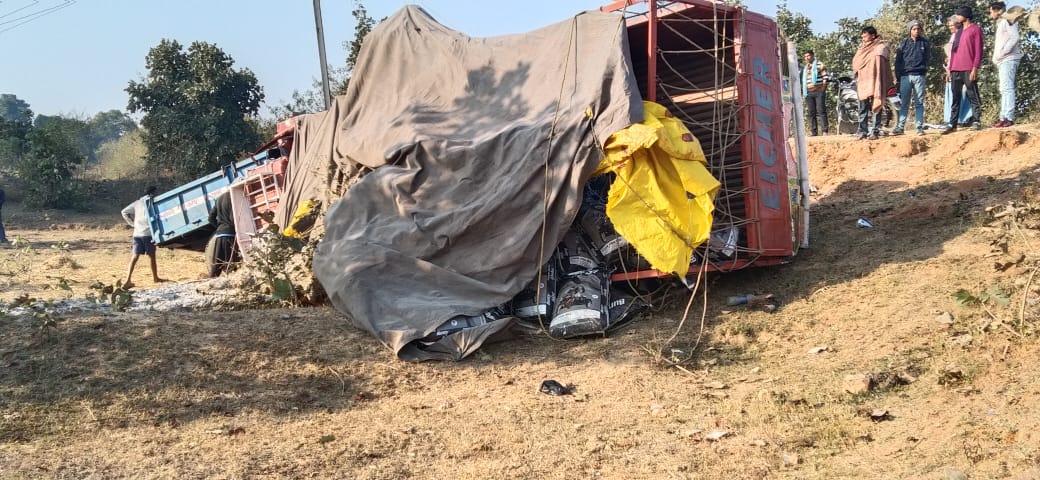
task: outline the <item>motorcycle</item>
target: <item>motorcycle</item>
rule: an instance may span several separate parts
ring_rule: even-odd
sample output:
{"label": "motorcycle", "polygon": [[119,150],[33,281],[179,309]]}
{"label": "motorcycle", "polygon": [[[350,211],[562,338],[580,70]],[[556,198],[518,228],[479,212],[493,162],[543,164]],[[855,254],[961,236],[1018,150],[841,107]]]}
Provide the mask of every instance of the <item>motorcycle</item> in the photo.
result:
{"label": "motorcycle", "polygon": [[[836,85],[837,127],[839,134],[854,134],[858,132],[859,124],[859,102],[856,79],[848,73],[828,80]],[[881,113],[879,129],[883,135],[888,135],[888,130],[900,108],[901,101],[896,86],[892,86],[886,93],[886,100],[883,104]]]}

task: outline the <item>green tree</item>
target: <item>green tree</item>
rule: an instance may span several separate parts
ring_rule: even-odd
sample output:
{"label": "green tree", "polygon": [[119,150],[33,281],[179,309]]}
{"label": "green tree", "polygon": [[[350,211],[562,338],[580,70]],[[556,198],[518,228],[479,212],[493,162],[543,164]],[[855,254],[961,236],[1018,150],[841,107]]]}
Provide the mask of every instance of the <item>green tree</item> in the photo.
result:
{"label": "green tree", "polygon": [[293,90],[291,101],[283,103],[271,108],[270,111],[276,120],[281,120],[298,115],[317,112],[324,110],[324,102],[320,93],[321,86],[319,82],[310,89],[302,92],[298,90]]}
{"label": "green tree", "polygon": [[837,27],[835,31],[817,36],[812,44],[815,48],[816,53],[827,65],[830,73],[838,75],[851,71],[852,59],[861,42],[861,29],[866,23],[854,17],[840,18],[836,23]]}
{"label": "green tree", "polygon": [[28,103],[11,94],[0,94],[0,168],[9,169],[16,167],[23,157],[26,147],[26,137],[32,126],[33,114]]}
{"label": "green tree", "polygon": [[130,131],[116,139],[104,143],[96,150],[97,162],[88,172],[92,178],[109,180],[140,177],[147,173],[145,162],[147,152],[142,139],[142,131],[138,129]]}
{"label": "green tree", "polygon": [[250,119],[256,115],[264,96],[255,76],[249,69],[234,69],[234,60],[214,44],[194,41],[186,52],[176,40],[163,40],[150,50],[146,58],[147,77],[138,82],[130,81],[126,90],[129,96],[128,110],[132,113],[142,112],[143,139],[148,150],[147,162],[157,168],[168,168],[180,178],[191,178],[214,170],[221,165],[233,162],[237,156],[256,147],[261,140]]}
{"label": "green tree", "polygon": [[783,0],[777,5],[776,20],[781,30],[784,34],[787,40],[792,41],[799,45],[804,50],[811,49],[810,44],[813,43],[814,35],[811,26],[811,20],[804,14],[792,12],[788,7],[787,1]]}
{"label": "green tree", "polygon": [[32,126],[30,122],[24,121],[10,121],[0,117],[0,168],[5,169],[10,169],[16,167],[23,157],[26,147],[26,137]]}
{"label": "green tree", "polygon": [[16,95],[10,94],[0,94],[0,116],[3,120],[19,122],[31,122],[33,118],[33,113],[28,103],[20,99]]}
{"label": "green tree", "polygon": [[345,66],[341,73],[342,81],[333,87],[333,95],[341,95],[345,93],[349,84],[350,77],[356,64],[365,37],[370,33],[377,23],[374,19],[369,16],[366,9],[360,0],[354,0],[355,7],[351,13],[355,20],[354,38],[343,43],[343,46],[348,52],[346,59]]}
{"label": "green tree", "polygon": [[[342,46],[347,52],[344,68],[330,68],[330,86],[333,96],[345,94],[349,84],[349,80],[358,57],[364,38],[370,33],[377,23],[374,19],[368,16],[367,10],[360,0],[354,0],[355,7],[351,13],[355,20],[354,38],[343,42]],[[298,90],[293,91],[291,100],[271,108],[271,112],[278,120],[302,114],[318,112],[324,110],[324,103],[321,93],[321,84],[319,80],[314,80],[310,89],[302,91]]]}
{"label": "green tree", "polygon": [[101,144],[118,139],[127,133],[137,130],[137,124],[129,115],[122,111],[114,109],[97,113],[87,121],[90,138],[90,143],[94,149],[98,148]]}
{"label": "green tree", "polygon": [[79,120],[60,117],[49,117],[47,121],[29,130],[26,136],[26,152],[17,165],[18,176],[26,182],[25,200],[27,204],[41,207],[64,208],[75,205],[78,198],[75,185],[72,180],[75,169],[84,162],[86,157],[82,154],[80,142],[86,124]]}

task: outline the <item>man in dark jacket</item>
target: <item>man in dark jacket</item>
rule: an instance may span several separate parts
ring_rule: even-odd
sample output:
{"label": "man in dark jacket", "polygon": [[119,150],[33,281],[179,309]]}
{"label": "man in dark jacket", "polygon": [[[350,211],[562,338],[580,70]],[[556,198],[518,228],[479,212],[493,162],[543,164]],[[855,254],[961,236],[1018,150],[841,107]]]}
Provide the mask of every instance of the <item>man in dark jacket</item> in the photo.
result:
{"label": "man in dark jacket", "polygon": [[218,197],[209,216],[209,223],[215,226],[213,260],[209,266],[209,274],[210,278],[219,276],[222,272],[230,270],[230,266],[233,264],[235,252],[235,226],[233,210],[229,192],[225,192]]}
{"label": "man in dark jacket", "polygon": [[924,135],[924,99],[926,84],[925,76],[929,59],[930,44],[922,35],[922,23],[916,19],[908,23],[909,37],[902,40],[896,50],[895,63],[895,69],[901,102],[896,127],[892,133],[898,135],[903,133],[910,105],[911,97],[914,104],[917,131],[918,135]]}

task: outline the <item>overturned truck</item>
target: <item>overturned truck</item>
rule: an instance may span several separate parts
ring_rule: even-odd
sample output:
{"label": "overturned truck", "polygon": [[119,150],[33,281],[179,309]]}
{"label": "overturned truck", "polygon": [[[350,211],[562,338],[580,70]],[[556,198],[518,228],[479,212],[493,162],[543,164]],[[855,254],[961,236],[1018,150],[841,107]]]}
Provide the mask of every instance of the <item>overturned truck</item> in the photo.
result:
{"label": "overturned truck", "polygon": [[327,205],[323,223],[309,234],[322,236],[313,263],[314,273],[338,310],[408,360],[461,359],[520,320],[561,337],[602,334],[637,315],[642,303],[610,283],[787,262],[805,241],[807,180],[790,143],[792,114],[787,54],[774,21],[765,16],[707,1],[691,0],[654,3],[623,1],[526,34],[476,39],[442,26],[419,7],[407,6],[380,24],[365,40],[348,90],[328,111],[296,118],[274,222],[287,226],[301,204]]}

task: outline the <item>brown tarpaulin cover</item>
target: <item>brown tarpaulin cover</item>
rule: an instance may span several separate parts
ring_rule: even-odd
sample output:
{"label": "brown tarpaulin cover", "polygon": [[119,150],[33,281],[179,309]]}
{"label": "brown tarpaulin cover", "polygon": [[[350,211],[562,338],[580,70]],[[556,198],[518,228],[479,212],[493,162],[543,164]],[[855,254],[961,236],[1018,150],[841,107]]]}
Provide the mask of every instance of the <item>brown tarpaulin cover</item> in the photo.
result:
{"label": "brown tarpaulin cover", "polygon": [[329,111],[301,118],[287,177],[286,199],[278,216],[282,226],[300,200],[326,197],[362,166],[375,169],[350,187],[325,215],[325,235],[314,258],[314,272],[335,305],[357,326],[371,332],[406,360],[461,359],[509,323],[504,321],[462,331],[424,351],[410,344],[457,315],[475,315],[508,301],[533,279],[573,220],[580,204],[582,187],[602,158],[600,147],[610,134],[642,119],[642,107],[628,54],[627,35],[619,15],[591,11],[526,34],[474,39],[439,24],[419,7],[407,6],[379,25],[366,39],[348,88]]}

